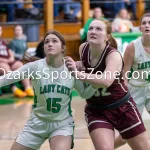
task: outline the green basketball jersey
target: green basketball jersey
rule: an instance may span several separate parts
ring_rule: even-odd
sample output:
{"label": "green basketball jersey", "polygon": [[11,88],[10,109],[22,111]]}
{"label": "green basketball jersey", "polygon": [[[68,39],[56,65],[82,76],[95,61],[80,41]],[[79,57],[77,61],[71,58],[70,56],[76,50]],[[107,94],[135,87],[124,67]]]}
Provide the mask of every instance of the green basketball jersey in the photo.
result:
{"label": "green basketball jersey", "polygon": [[71,110],[70,106],[71,98],[71,93],[73,89],[74,83],[74,79],[71,75],[70,77],[70,73],[65,65],[64,65],[59,68],[53,68],[48,66],[46,62],[46,59],[44,59],[37,61],[38,69],[38,70],[40,73],[41,77],[40,79],[32,80],[32,84],[35,92],[34,104],[34,108],[33,110],[36,115],[41,118],[47,120],[63,120],[71,116]]}
{"label": "green basketball jersey", "polygon": [[131,79],[129,80],[129,84],[136,86],[149,86],[150,84],[150,54],[149,54],[145,51],[143,46],[142,44],[141,37],[140,37],[133,41],[133,42],[135,50],[135,55],[133,64],[131,69],[132,71]]}
{"label": "green basketball jersey", "polygon": [[12,72],[10,72],[2,76],[0,76],[0,87],[2,87],[19,81],[24,79],[25,78],[30,78],[32,83],[33,88],[35,93],[34,99],[33,112],[36,116],[40,118],[48,121],[63,120],[70,117],[71,115],[71,110],[70,106],[71,102],[71,94],[74,87],[78,92],[81,97],[87,99],[94,95],[97,89],[93,88],[91,85],[87,86],[84,83],[79,80],[75,80],[64,63],[61,67],[57,68],[55,68],[48,66],[46,62],[46,58],[43,59],[28,63],[24,65],[18,69]]}

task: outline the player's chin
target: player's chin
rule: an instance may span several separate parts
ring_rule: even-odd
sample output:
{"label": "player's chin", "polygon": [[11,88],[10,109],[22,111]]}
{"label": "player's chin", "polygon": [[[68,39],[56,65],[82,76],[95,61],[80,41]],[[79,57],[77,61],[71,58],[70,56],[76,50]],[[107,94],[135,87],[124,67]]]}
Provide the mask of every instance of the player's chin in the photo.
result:
{"label": "player's chin", "polygon": [[98,43],[97,39],[89,39],[88,42],[92,44],[98,44]]}
{"label": "player's chin", "polygon": [[47,55],[50,56],[55,56],[56,54],[57,53],[50,51],[52,52],[47,52]]}

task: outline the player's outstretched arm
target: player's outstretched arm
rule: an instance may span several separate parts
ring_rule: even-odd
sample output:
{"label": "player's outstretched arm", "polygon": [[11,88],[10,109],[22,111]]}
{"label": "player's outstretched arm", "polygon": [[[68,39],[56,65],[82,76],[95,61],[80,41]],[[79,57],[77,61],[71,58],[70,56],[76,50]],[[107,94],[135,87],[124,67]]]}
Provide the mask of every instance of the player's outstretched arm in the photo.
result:
{"label": "player's outstretched arm", "polygon": [[31,62],[31,63],[26,64],[21,67],[18,69],[14,71],[9,71],[7,74],[4,69],[3,71],[4,73],[4,75],[0,76],[0,87],[1,87],[12,84],[13,83],[20,81],[26,78],[36,79],[34,78],[36,78],[37,64],[35,62]]}
{"label": "player's outstretched arm", "polygon": [[106,67],[104,71],[104,72],[92,74],[92,72],[90,73],[81,72],[77,71],[77,69],[74,61],[71,57],[67,57],[66,61],[66,65],[71,72],[72,70],[72,74],[75,78],[80,80],[91,85],[96,88],[108,88],[114,81],[121,71],[122,67],[122,59],[121,55],[117,52],[114,51],[109,54],[106,59]]}

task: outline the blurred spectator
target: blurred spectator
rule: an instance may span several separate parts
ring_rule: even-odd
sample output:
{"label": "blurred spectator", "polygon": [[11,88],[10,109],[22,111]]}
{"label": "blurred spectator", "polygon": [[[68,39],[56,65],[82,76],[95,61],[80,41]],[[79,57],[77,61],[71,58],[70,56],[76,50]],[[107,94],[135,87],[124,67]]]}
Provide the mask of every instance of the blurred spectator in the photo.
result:
{"label": "blurred spectator", "polygon": [[113,32],[130,32],[132,30],[133,26],[132,22],[129,20],[129,15],[127,10],[125,9],[121,9],[119,13],[112,23],[112,28]]}
{"label": "blurred spectator", "polygon": [[24,0],[13,0],[19,3],[18,4],[15,4],[16,8],[21,9],[23,8],[24,4],[23,5]]}
{"label": "blurred spectator", "polygon": [[[1,0],[0,2],[5,2],[5,4],[1,4],[0,5],[0,12],[6,12],[7,14],[7,21],[14,21],[15,19],[15,8],[22,8],[23,7],[22,0]],[[18,2],[18,4],[6,4],[8,2]]]}
{"label": "blurred spectator", "polygon": [[10,42],[9,47],[15,54],[15,59],[20,60],[22,60],[22,58],[24,54],[27,49],[27,44],[26,37],[23,33],[23,29],[21,25],[16,25],[14,30],[15,38]]}
{"label": "blurred spectator", "polygon": [[78,1],[76,0],[62,0],[64,1],[60,0],[54,0],[54,2],[66,2],[68,3],[56,4],[54,3],[54,16],[55,18],[59,16],[60,12],[63,11],[64,13],[64,18],[67,19],[76,19],[77,17],[77,15],[81,9],[81,5],[80,2],[72,3],[69,2]]}
{"label": "blurred spectator", "polygon": [[[64,7],[65,7],[65,13],[64,11],[65,15],[65,18],[68,19],[76,19],[77,18],[77,14],[79,13],[81,9],[81,5],[79,1],[78,3],[77,0],[63,0],[67,2],[68,2],[68,3],[66,3]],[[75,3],[69,3],[69,2],[77,2]],[[71,12],[72,9],[72,14]]]}
{"label": "blurred spectator", "polygon": [[61,10],[65,11],[64,10],[64,5],[66,4],[59,3],[61,4],[56,4],[55,2],[64,2],[61,0],[54,0],[54,13],[54,18],[58,17]]}
{"label": "blurred spectator", "polygon": [[87,35],[88,30],[91,23],[94,19],[106,20],[104,17],[103,13],[102,12],[101,8],[97,7],[96,6],[93,10],[93,17],[88,19],[88,20],[84,26],[84,28],[80,30],[80,35],[81,39],[83,42],[86,41]]}
{"label": "blurred spectator", "polygon": [[124,0],[125,5],[126,9],[132,13],[132,16],[131,14],[132,19],[136,19],[137,18],[136,15],[136,4],[137,0]]}
{"label": "blurred spectator", "polygon": [[[101,7],[106,18],[114,18],[118,13],[121,9],[125,8],[125,5],[123,0],[118,1],[120,0],[109,0],[109,3],[108,1],[107,3],[108,0],[98,0],[102,3],[97,3],[93,4],[95,3],[91,4],[91,6],[92,8],[96,6],[97,7]],[[90,0],[91,2],[96,0]]]}
{"label": "blurred spectator", "polygon": [[[4,68],[2,69],[4,70],[0,69],[0,75],[2,75],[9,72],[9,71],[13,71],[19,68],[23,65],[21,61],[15,60],[13,52],[9,49],[8,49],[7,45],[6,45],[4,40],[2,38],[2,28],[0,25],[0,68]],[[22,81],[23,85],[25,89],[25,91],[23,91],[17,87],[16,86],[15,84],[12,84],[11,87],[12,90],[14,95],[17,97],[24,98],[22,97],[29,96],[34,96],[34,93],[31,87],[29,79],[25,79],[23,80]]]}

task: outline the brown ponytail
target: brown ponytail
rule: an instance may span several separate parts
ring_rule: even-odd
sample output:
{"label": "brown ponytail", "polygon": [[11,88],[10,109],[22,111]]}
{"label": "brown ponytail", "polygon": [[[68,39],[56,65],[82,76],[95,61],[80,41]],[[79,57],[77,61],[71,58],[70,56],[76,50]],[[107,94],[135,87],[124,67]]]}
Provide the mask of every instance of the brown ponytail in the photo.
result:
{"label": "brown ponytail", "polygon": [[108,42],[110,45],[111,46],[115,48],[116,50],[117,48],[117,42],[116,41],[111,34],[112,32],[112,28],[111,23],[107,20],[100,20],[105,23],[106,27],[106,31],[109,36],[109,38]]}
{"label": "brown ponytail", "polygon": [[22,60],[23,64],[24,64],[38,60],[40,60],[40,58],[33,56],[32,57],[29,53],[25,52]]}
{"label": "brown ponytail", "polygon": [[117,48],[117,43],[113,36],[110,34],[110,38],[109,38],[108,42],[110,45],[111,46],[115,48],[116,50]]}

